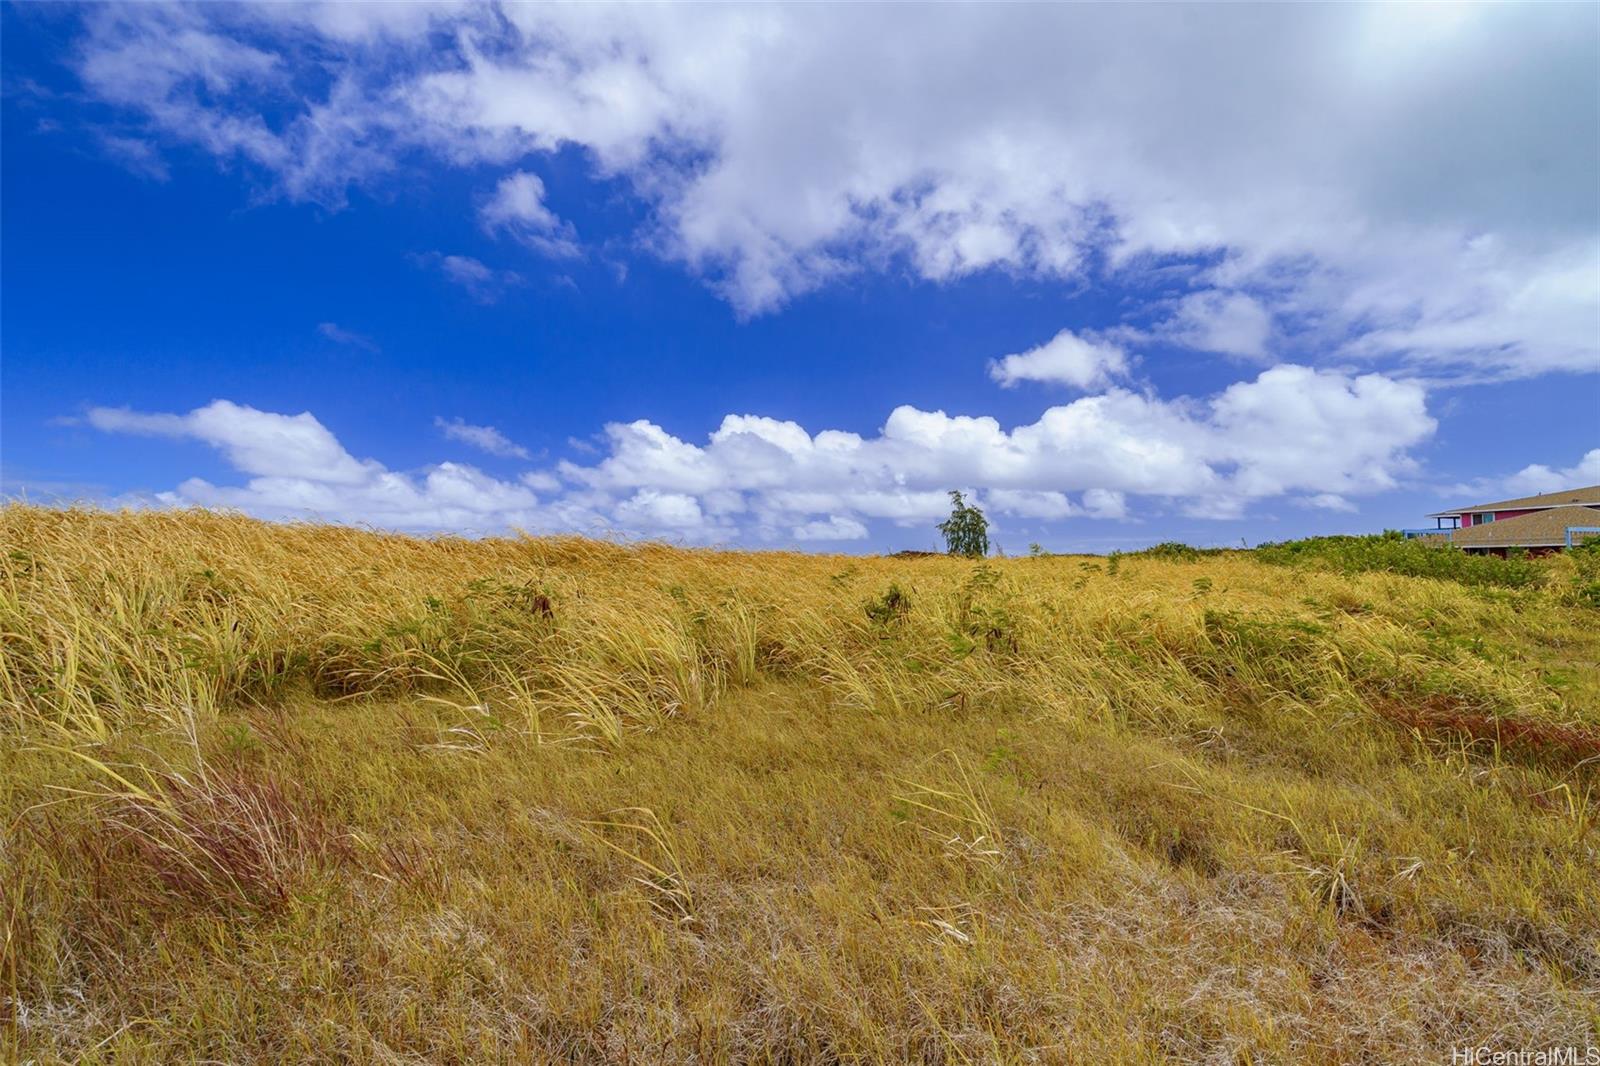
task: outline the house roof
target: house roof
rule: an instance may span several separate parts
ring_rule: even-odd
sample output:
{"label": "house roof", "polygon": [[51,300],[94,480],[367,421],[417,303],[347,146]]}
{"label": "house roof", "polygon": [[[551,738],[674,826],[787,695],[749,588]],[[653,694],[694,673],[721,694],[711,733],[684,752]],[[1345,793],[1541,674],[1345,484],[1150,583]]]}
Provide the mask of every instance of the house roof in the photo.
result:
{"label": "house roof", "polygon": [[1574,506],[1560,506],[1537,511],[1524,515],[1474,526],[1450,532],[1449,542],[1463,548],[1564,546],[1567,527],[1577,526],[1600,527],[1600,501],[1592,507]]}
{"label": "house roof", "polygon": [[1453,508],[1427,515],[1434,518],[1448,517],[1468,513],[1558,506],[1563,504],[1592,505],[1600,504],[1600,484],[1513,499]]}

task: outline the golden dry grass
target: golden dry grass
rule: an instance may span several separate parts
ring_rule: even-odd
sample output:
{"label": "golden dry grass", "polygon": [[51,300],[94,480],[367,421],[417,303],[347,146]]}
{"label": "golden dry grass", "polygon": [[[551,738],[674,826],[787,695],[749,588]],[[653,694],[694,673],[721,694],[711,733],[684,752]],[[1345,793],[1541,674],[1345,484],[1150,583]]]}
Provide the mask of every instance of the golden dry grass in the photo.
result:
{"label": "golden dry grass", "polygon": [[694,1062],[1447,1061],[1452,1045],[1600,1044],[1599,766],[1583,748],[1600,730],[1600,639],[1595,614],[1544,591],[1473,590],[1439,580],[1270,568],[1242,553],[1190,562],[1143,559],[901,560],[626,547],[576,539],[427,540],[197,513],[110,514],[7,505],[0,518],[0,1059],[51,1061]]}

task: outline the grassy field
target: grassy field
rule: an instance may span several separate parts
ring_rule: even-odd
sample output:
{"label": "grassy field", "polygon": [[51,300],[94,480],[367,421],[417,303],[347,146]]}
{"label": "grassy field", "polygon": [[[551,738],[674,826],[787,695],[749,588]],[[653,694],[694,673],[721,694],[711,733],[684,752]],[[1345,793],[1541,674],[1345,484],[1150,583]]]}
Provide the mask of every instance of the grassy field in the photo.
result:
{"label": "grassy field", "polygon": [[714,1062],[1448,1061],[1451,1047],[1600,1044],[1600,613],[1586,603],[1571,558],[1535,563],[1536,579],[1458,581],[1239,552],[963,561],[695,551],[568,539],[426,540],[196,513],[111,514],[6,506],[0,523],[0,1061]]}

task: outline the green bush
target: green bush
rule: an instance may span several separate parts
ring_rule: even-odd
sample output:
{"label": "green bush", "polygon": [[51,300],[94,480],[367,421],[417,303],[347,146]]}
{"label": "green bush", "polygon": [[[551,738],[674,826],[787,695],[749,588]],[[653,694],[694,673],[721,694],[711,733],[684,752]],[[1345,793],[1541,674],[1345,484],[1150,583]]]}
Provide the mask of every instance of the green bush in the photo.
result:
{"label": "green bush", "polygon": [[876,625],[884,626],[902,619],[911,611],[911,600],[896,583],[891,583],[881,596],[867,601],[863,606],[864,613]]}
{"label": "green bush", "polygon": [[1541,584],[1545,570],[1538,562],[1523,558],[1506,558],[1469,554],[1455,545],[1420,539],[1407,539],[1395,531],[1365,536],[1335,535],[1264,544],[1255,550],[1256,557],[1266,562],[1283,565],[1311,565],[1343,572],[1385,571],[1400,574],[1453,580],[1467,585],[1525,588]]}
{"label": "green bush", "polygon": [[1579,540],[1567,553],[1573,564],[1572,590],[1575,601],[1581,605],[1593,608],[1600,608],[1600,536],[1591,536]]}
{"label": "green bush", "polygon": [[1177,541],[1166,541],[1129,554],[1133,557],[1161,559],[1171,561],[1181,561],[1188,562],[1197,561],[1204,557],[1222,554],[1224,549],[1211,548],[1201,549]]}

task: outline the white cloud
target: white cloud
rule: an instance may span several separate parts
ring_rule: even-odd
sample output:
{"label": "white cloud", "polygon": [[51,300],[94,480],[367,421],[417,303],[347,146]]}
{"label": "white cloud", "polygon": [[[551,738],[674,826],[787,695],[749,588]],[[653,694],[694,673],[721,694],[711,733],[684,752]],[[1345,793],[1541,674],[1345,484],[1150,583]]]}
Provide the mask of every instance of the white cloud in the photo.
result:
{"label": "white cloud", "polygon": [[1244,497],[1264,497],[1292,491],[1358,493],[1382,491],[1398,487],[1397,475],[1415,469],[1399,452],[1431,436],[1437,423],[1427,414],[1422,386],[1373,374],[1354,376],[1284,364],[1265,371],[1255,381],[1232,384],[1212,401],[1212,426],[1217,438],[1217,458],[1237,464],[1231,480],[1236,491]]}
{"label": "white cloud", "polygon": [[1304,505],[1313,508],[1346,513],[1355,513],[1359,510],[1355,504],[1341,496],[1331,493],[1323,493],[1308,497],[1303,500]]}
{"label": "white cloud", "polygon": [[1021,517],[1051,520],[1065,518],[1079,513],[1079,509],[1074,506],[1064,492],[996,489],[988,493],[982,501],[988,506],[1004,513]]}
{"label": "white cloud", "polygon": [[447,255],[435,252],[411,256],[416,265],[438,269],[445,278],[464,289],[478,302],[488,304],[498,301],[508,289],[521,285],[524,280],[518,272],[497,270],[473,257],[461,255]]}
{"label": "white cloud", "polygon": [[824,519],[810,521],[795,527],[792,532],[796,540],[803,541],[843,541],[863,539],[868,536],[867,527],[857,519],[836,515]]}
{"label": "white cloud", "polygon": [[247,474],[314,479],[330,485],[356,485],[367,481],[382,467],[370,460],[356,460],[310,412],[292,416],[261,411],[219,399],[186,415],[137,413],[127,409],[91,408],[85,417],[89,425],[102,431],[200,440],[221,450],[231,465]]}
{"label": "white cloud", "polygon": [[[947,490],[965,487],[993,514],[1050,520],[1074,516],[1125,519],[1136,496],[1174,502],[1191,515],[1233,518],[1260,501],[1339,498],[1390,489],[1416,468],[1407,451],[1434,431],[1420,384],[1281,364],[1205,399],[1163,399],[1117,387],[1044,410],[1036,421],[1006,429],[994,418],[897,407],[872,437],[839,430],[809,431],[793,422],[752,415],[728,415],[702,445],[684,441],[646,420],[606,426],[604,451],[588,463],[562,462],[557,472],[530,471],[509,482],[448,461],[408,474],[353,455],[312,414],[281,415],[219,400],[183,415],[94,407],[84,421],[101,431],[200,440],[217,448],[248,480],[226,487],[195,478],[158,497],[164,502],[238,508],[271,518],[306,516],[408,529],[620,531],[695,540],[842,540],[863,538],[873,520],[928,525],[948,514]],[[492,428],[440,420],[447,434],[511,457],[525,454]]]}
{"label": "white cloud", "polygon": [[580,254],[573,228],[553,213],[544,202],[545,187],[541,178],[535,173],[518,171],[500,181],[493,196],[479,211],[480,219],[487,232],[509,231],[525,244],[541,253],[555,257],[572,257]]}
{"label": "white cloud", "polygon": [[496,456],[511,458],[528,459],[531,455],[526,448],[513,442],[495,427],[467,424],[459,417],[448,420],[436,415],[434,424],[446,438],[464,443]]}
{"label": "white cloud", "polygon": [[1258,300],[1244,293],[1215,290],[1188,295],[1180,302],[1176,314],[1165,326],[1168,338],[1193,349],[1258,359],[1265,357],[1272,328],[1271,316]]}
{"label": "white cloud", "polygon": [[1122,519],[1127,514],[1125,493],[1102,489],[1089,489],[1084,494],[1084,505],[1087,512],[1091,517],[1106,519]]}
{"label": "white cloud", "polygon": [[562,483],[559,478],[547,472],[534,471],[521,474],[518,481],[537,492],[549,493],[559,491]]}
{"label": "white cloud", "polygon": [[538,175],[528,172],[516,172],[501,180],[492,199],[480,209],[480,216],[486,228],[492,230],[502,226],[520,224],[541,232],[553,231],[561,225],[561,221],[543,202],[545,188],[542,180]]}
{"label": "white cloud", "polygon": [[[152,109],[159,124],[182,117],[202,120],[201,134],[216,129],[203,123],[205,112],[201,92],[222,95],[244,86],[265,86],[281,81],[285,71],[278,55],[231,38],[227,28],[208,25],[204,12],[173,6],[144,11],[132,11],[108,7],[91,12],[78,70],[85,83],[101,97],[113,102]],[[198,113],[181,117],[172,110],[184,104]]]}
{"label": "white cloud", "polygon": [[1081,390],[1096,388],[1126,375],[1128,368],[1127,354],[1117,345],[1081,337],[1064,329],[1049,341],[1023,353],[1007,355],[989,364],[989,376],[1003,387],[1010,388],[1024,381],[1065,384]]}
{"label": "white cloud", "polygon": [[[1592,190],[1600,139],[1600,30],[1583,6],[1305,5],[1217,7],[1200,20],[1141,5],[758,7],[541,6],[396,8],[314,4],[272,7],[131,5],[88,9],[77,68],[89,92],[145,119],[150,132],[250,166],[281,195],[338,205],[350,184],[377,181],[423,151],[462,169],[526,167],[528,156],[580,147],[602,178],[621,178],[650,211],[644,234],[652,247],[703,275],[744,314],[760,313],[855,271],[899,266],[941,282],[989,269],[1074,282],[1142,278],[1150,266],[1186,265],[1196,293],[1171,326],[1205,348],[1259,356],[1269,315],[1279,358],[1404,361],[1440,374],[1510,375],[1595,370],[1600,313],[1600,211]],[[510,171],[490,203],[521,203],[529,234],[548,239],[526,170]]]}
{"label": "white cloud", "polygon": [[380,351],[379,346],[370,338],[362,334],[342,328],[338,324],[331,322],[321,322],[317,327],[317,332],[327,339],[336,343],[359,348],[371,352],[376,353]]}
{"label": "white cloud", "polygon": [[438,260],[441,270],[452,280],[468,286],[487,282],[494,277],[495,272],[480,261],[471,257],[454,255],[443,255]]}
{"label": "white cloud", "polygon": [[170,180],[170,171],[156,146],[145,140],[104,133],[100,138],[100,144],[106,155],[138,176],[163,183]]}
{"label": "white cloud", "polygon": [[594,464],[562,463],[561,475],[592,490],[615,494],[646,488],[698,497],[731,493],[746,494],[758,530],[770,532],[791,516],[854,515],[913,524],[944,515],[951,486],[977,486],[997,512],[1029,517],[1060,517],[1073,512],[1065,493],[1083,491],[1083,511],[1095,517],[1123,517],[1128,494],[1184,499],[1200,514],[1237,515],[1253,501],[1300,493],[1369,493],[1391,488],[1415,467],[1406,450],[1431,436],[1435,428],[1421,386],[1373,374],[1355,375],[1283,364],[1205,400],[1164,400],[1118,388],[1046,409],[1036,422],[1006,430],[994,419],[898,407],[874,438],[831,429],[812,434],[796,423],[754,416],[728,416],[701,446],[679,439],[648,420],[606,426],[609,453]]}
{"label": "white cloud", "polygon": [[1572,467],[1554,468],[1544,464],[1530,464],[1514,474],[1499,478],[1484,478],[1452,486],[1443,493],[1471,502],[1492,502],[1496,499],[1507,499],[1559,491],[1563,489],[1600,485],[1600,447],[1586,452]]}
{"label": "white cloud", "polygon": [[706,517],[697,498],[684,493],[662,492],[652,488],[642,488],[614,507],[616,518],[627,528],[654,530],[665,530],[702,535],[706,533]]}
{"label": "white cloud", "polygon": [[232,467],[249,476],[243,485],[220,486],[195,477],[184,481],[174,490],[154,494],[156,503],[239,509],[266,518],[308,518],[402,529],[494,532],[516,527],[537,530],[567,529],[593,531],[605,528],[606,518],[569,500],[542,504],[530,486],[495,479],[468,465],[444,462],[415,473],[394,472],[373,459],[355,459],[312,414],[283,415],[219,400],[185,414],[145,413],[97,407],[87,413],[86,422],[98,430],[198,440],[218,448]]}

